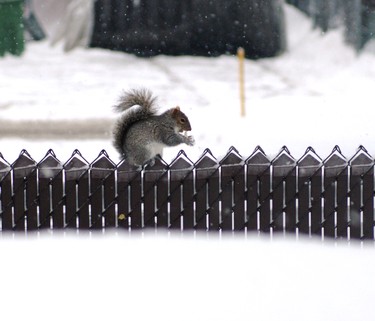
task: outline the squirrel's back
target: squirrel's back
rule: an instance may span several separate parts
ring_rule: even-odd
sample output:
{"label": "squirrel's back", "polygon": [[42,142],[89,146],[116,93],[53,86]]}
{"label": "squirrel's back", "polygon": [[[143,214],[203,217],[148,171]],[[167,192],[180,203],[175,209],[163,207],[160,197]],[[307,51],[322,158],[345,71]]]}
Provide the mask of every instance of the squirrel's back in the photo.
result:
{"label": "squirrel's back", "polygon": [[[138,122],[144,120],[148,119],[156,113],[156,99],[149,90],[145,89],[134,89],[123,93],[119,100],[118,104],[113,107],[116,112],[126,112],[120,119],[116,124],[114,130],[114,146],[117,151],[122,155],[124,155],[124,140],[126,136],[127,131],[133,124]],[[132,109],[131,107],[136,107]],[[138,108],[135,106],[139,106]]]}

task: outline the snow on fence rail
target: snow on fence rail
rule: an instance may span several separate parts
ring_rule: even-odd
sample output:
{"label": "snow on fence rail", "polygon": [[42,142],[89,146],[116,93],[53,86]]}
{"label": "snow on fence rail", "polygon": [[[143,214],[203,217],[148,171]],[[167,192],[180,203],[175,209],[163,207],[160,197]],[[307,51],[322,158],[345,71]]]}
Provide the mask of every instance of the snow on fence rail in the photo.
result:
{"label": "snow on fence rail", "polygon": [[324,161],[309,147],[299,160],[294,159],[285,146],[273,160],[269,160],[261,148],[257,147],[247,159],[243,158],[233,146],[219,162],[207,148],[195,164],[181,151],[169,165],[159,158],[153,167],[141,170],[130,166],[123,161],[116,165],[103,150],[90,165],[77,149],[65,164],[59,161],[51,149],[38,164],[24,149],[14,164],[9,164],[0,153],[0,213],[2,230],[28,230],[46,228],[72,228],[87,229],[114,228],[138,229],[147,228],[164,228],[184,230],[216,230],[294,233],[348,239],[374,239],[374,160],[362,145],[351,159],[347,161],[337,145]]}

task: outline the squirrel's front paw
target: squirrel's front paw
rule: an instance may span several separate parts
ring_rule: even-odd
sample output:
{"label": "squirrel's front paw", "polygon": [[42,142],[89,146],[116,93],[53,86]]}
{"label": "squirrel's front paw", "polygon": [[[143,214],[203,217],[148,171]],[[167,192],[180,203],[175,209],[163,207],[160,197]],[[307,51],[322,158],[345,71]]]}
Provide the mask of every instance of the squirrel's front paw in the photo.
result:
{"label": "squirrel's front paw", "polygon": [[194,146],[195,142],[195,140],[193,136],[187,136],[186,139],[186,144],[190,146]]}

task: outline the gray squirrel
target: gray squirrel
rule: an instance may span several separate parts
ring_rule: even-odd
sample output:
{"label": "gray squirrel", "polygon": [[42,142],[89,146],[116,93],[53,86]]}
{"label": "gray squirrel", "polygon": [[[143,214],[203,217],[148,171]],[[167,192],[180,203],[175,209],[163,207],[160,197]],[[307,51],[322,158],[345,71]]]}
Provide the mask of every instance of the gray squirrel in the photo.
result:
{"label": "gray squirrel", "polygon": [[157,114],[156,99],[148,89],[134,89],[124,93],[120,98],[119,103],[113,108],[117,112],[122,112],[123,114],[116,122],[113,133],[115,149],[125,158],[129,165],[142,166],[146,165],[153,166],[157,155],[161,156],[163,148],[169,146],[176,146],[183,143],[193,147],[195,141],[193,136],[187,136],[182,134],[182,132],[191,131],[191,126],[188,117],[177,107],[172,108],[159,115]]}

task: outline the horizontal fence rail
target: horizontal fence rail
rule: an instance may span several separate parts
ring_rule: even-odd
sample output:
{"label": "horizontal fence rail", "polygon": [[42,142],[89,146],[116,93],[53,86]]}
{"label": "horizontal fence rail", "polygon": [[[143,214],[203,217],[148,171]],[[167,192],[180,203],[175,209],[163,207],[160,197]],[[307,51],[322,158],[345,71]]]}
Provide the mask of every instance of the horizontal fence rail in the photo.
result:
{"label": "horizontal fence rail", "polygon": [[193,163],[182,150],[169,165],[159,158],[154,166],[141,169],[128,165],[125,161],[115,164],[103,150],[90,165],[77,149],[66,163],[61,163],[51,149],[38,164],[24,149],[13,164],[8,163],[0,152],[0,206],[1,230],[31,230],[47,228],[56,229],[66,228],[83,229],[121,228],[130,229],[159,228],[185,230],[223,231],[242,231],[264,233],[289,233],[313,236],[350,239],[374,239],[374,160],[362,145],[349,161],[342,154],[337,145],[328,157],[322,160],[310,146],[299,160],[294,158],[285,146],[274,159],[270,160],[259,146],[248,158],[243,158],[233,146],[222,159],[218,161],[207,148],[197,162]]}

